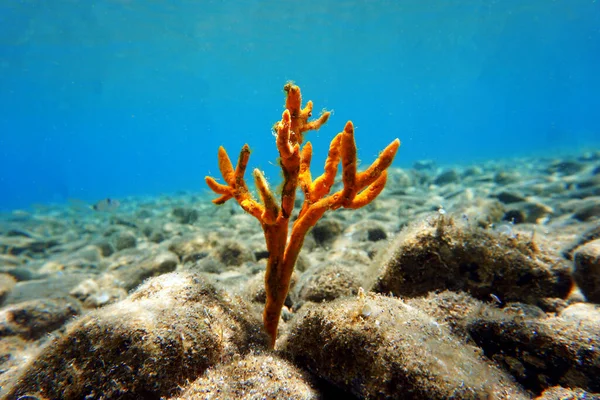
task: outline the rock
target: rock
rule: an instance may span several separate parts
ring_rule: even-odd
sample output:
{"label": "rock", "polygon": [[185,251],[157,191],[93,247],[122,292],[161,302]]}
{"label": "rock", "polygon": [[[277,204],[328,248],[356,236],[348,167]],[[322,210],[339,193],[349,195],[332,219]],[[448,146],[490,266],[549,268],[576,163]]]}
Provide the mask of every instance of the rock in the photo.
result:
{"label": "rock", "polygon": [[22,261],[17,257],[13,255],[7,254],[0,254],[0,269],[6,269],[4,268],[14,267],[18,266],[22,264]]}
{"label": "rock", "polygon": [[372,220],[364,219],[359,222],[348,226],[344,231],[344,236],[350,236],[354,241],[365,242],[375,242],[386,239],[388,237],[385,226],[378,222]]}
{"label": "rock", "polygon": [[502,218],[505,212],[505,206],[499,201],[494,199],[476,198],[469,201],[460,201],[454,208],[454,213],[469,221],[470,224],[479,226],[483,228],[487,227],[494,223],[501,221]]}
{"label": "rock", "polygon": [[70,258],[79,258],[89,262],[97,262],[99,261],[104,257],[100,248],[94,245],[89,245],[80,249],[71,255],[70,254]]}
{"label": "rock", "polygon": [[81,307],[77,301],[73,299],[38,299],[15,304],[4,308],[0,312],[0,337],[13,336],[19,336],[25,339],[32,340],[36,340],[45,335],[61,327],[69,320],[81,312]]}
{"label": "rock", "polygon": [[10,304],[20,303],[24,301],[49,298],[69,298],[69,292],[81,282],[96,275],[86,273],[74,274],[61,274],[40,279],[18,282],[6,298],[5,303]]}
{"label": "rock", "polygon": [[409,188],[413,186],[412,176],[405,170],[398,168],[394,168],[392,167],[388,169],[388,182],[389,187],[392,187],[396,189],[401,188]]}
{"label": "rock", "polygon": [[24,266],[22,267],[16,267],[4,270],[6,274],[10,275],[18,281],[25,281],[37,279],[43,279],[47,276],[45,274],[41,274],[32,270],[29,266]]}
{"label": "rock", "polygon": [[573,214],[573,218],[577,219],[577,220],[585,222],[591,220],[591,219],[600,217],[600,197],[593,198],[589,198],[586,202],[582,204],[575,210]]}
{"label": "rock", "polygon": [[219,274],[224,272],[228,269],[222,262],[212,256],[208,256],[198,260],[192,264],[186,264],[186,269],[197,272],[204,272],[212,274]]}
{"label": "rock", "polygon": [[190,262],[194,262],[207,256],[211,247],[210,243],[207,240],[204,235],[192,234],[194,235],[187,235],[173,240],[169,243],[168,248],[171,252],[177,254],[184,263]]}
{"label": "rock", "polygon": [[367,239],[374,242],[387,239],[387,234],[384,228],[382,227],[373,227],[367,230]]}
{"label": "rock", "polygon": [[310,269],[303,274],[297,290],[298,297],[304,301],[310,301],[319,303],[325,301],[331,301],[341,297],[345,297],[357,294],[360,285],[359,278],[345,267],[333,264],[330,264],[323,267]]}
{"label": "rock", "polygon": [[578,189],[587,189],[591,188],[600,187],[600,167],[597,168],[599,168],[596,173],[590,176],[584,177],[577,181],[576,185]]}
{"label": "rock", "polygon": [[447,290],[440,292],[430,292],[427,296],[423,297],[408,298],[404,300],[407,305],[414,307],[434,318],[439,323],[449,328],[453,334],[467,341],[470,340],[468,335],[467,326],[475,316],[479,314],[485,303],[472,297],[468,293],[462,292],[452,292]]}
{"label": "rock", "polygon": [[581,246],[587,243],[595,240],[600,238],[600,224],[597,224],[588,229],[579,235],[578,235],[576,239],[562,251],[563,256],[569,260],[573,260],[573,253]]}
{"label": "rock", "polygon": [[93,241],[93,245],[100,249],[100,250],[102,257],[108,257],[113,254],[115,250],[112,244],[108,240],[104,239],[101,239],[94,242]]}
{"label": "rock", "polygon": [[177,207],[173,209],[173,216],[177,219],[179,223],[186,224],[192,224],[198,220],[199,214],[197,210],[192,208],[184,207]]}
{"label": "rock", "polygon": [[585,391],[581,389],[576,389],[566,388],[559,386],[554,386],[544,391],[540,396],[535,398],[535,400],[586,400],[595,398],[596,395]]}
{"label": "rock", "polygon": [[519,182],[521,180],[521,176],[518,172],[512,171],[502,171],[498,172],[494,175],[493,180],[496,184],[502,185],[506,185]]}
{"label": "rock", "polygon": [[92,279],[88,279],[82,282],[71,291],[70,295],[82,301],[85,308],[96,308],[122,300],[127,297],[127,293],[125,289],[117,287],[114,287],[114,283],[109,273],[96,280]]}
{"label": "rock", "polygon": [[0,273],[0,305],[2,304],[8,295],[13,289],[16,284],[16,281],[14,277],[8,274],[4,273]]}
{"label": "rock", "polygon": [[148,236],[149,240],[154,243],[160,243],[166,240],[166,235],[161,231],[163,230],[154,230]]}
{"label": "rock", "polygon": [[137,224],[132,220],[121,216],[112,216],[111,219],[111,223],[114,225],[118,225],[129,228],[136,229],[138,228]]}
{"label": "rock", "polygon": [[526,198],[517,192],[501,191],[495,196],[499,201],[505,204],[517,203],[526,201]]}
{"label": "rock", "polygon": [[122,231],[117,233],[114,239],[115,247],[118,252],[122,250],[136,247],[137,242],[137,238],[133,232],[127,231]]}
{"label": "rock", "polygon": [[578,173],[582,171],[585,167],[585,165],[579,162],[571,160],[556,160],[547,168],[547,172],[551,174],[557,173],[561,175],[573,175]]}
{"label": "rock", "polygon": [[[4,397],[5,389],[14,383],[21,372],[30,360],[37,352],[40,349],[36,342],[32,342],[19,336],[5,336],[0,339],[0,395],[4,400],[9,398]],[[26,400],[26,398],[21,399]]]}
{"label": "rock", "polygon": [[532,318],[506,306],[505,310],[489,309],[483,310],[479,317],[473,319],[468,328],[472,339],[480,346],[488,357],[509,370],[517,380],[528,390],[536,394],[556,385],[583,389],[592,392],[600,392],[600,338],[598,334],[598,324],[574,324],[572,320],[568,320],[561,317]]}
{"label": "rock", "polygon": [[459,182],[460,178],[460,176],[456,170],[454,169],[449,169],[443,171],[437,175],[434,179],[433,183],[439,186],[447,185],[447,184]]}
{"label": "rock", "polygon": [[69,294],[74,297],[82,301],[84,301],[86,298],[100,290],[100,287],[96,280],[92,279],[86,279],[79,284],[71,290]]}
{"label": "rock", "polygon": [[343,227],[342,223],[335,219],[322,219],[315,225],[311,231],[311,234],[318,246],[325,247],[331,246],[331,245],[335,240],[343,231]]}
{"label": "rock", "polygon": [[600,238],[586,244],[578,248],[574,254],[574,260],[575,270],[573,274],[575,280],[580,289],[589,301],[600,304]]}
{"label": "rock", "polygon": [[499,171],[501,172],[497,172],[494,176],[494,182],[500,185],[508,185],[512,183],[516,183],[520,181],[521,179],[521,174],[515,171]]}
{"label": "rock", "polygon": [[255,261],[254,254],[244,245],[239,242],[231,240],[222,240],[216,248],[216,258],[226,266],[241,266],[244,262]]}
{"label": "rock", "polygon": [[524,188],[522,190],[526,191],[531,194],[534,194],[541,197],[549,198],[553,198],[560,194],[564,194],[570,196],[574,193],[572,183],[568,183],[565,178],[558,178],[554,177],[548,179],[548,182],[542,182],[534,184],[530,186],[526,183],[523,184]]}
{"label": "rock", "polygon": [[466,398],[488,398],[494,393],[502,393],[506,398],[525,399],[529,397],[510,377],[485,359],[478,349],[455,337],[448,329],[426,314],[398,299],[375,295],[370,295],[357,299],[350,299],[308,307],[294,320],[289,334],[282,340],[281,352],[298,365],[304,366],[320,377],[361,398],[378,399],[397,398],[401,392],[406,398],[423,399]]}
{"label": "rock", "polygon": [[191,384],[180,397],[172,400],[219,399],[225,400],[234,399],[275,399],[306,400],[323,398],[315,389],[315,384],[310,376],[287,361],[275,356],[265,355],[250,355],[238,361],[211,369],[204,375]]}
{"label": "rock", "polygon": [[413,168],[418,171],[423,171],[432,170],[434,169],[436,165],[434,161],[432,160],[418,160],[420,161],[416,161],[413,165]]}
{"label": "rock", "polygon": [[118,263],[114,264],[107,270],[107,274],[111,274],[123,289],[130,290],[136,287],[148,278],[174,271],[179,263],[178,257],[174,254],[168,251],[164,251],[146,256],[141,259],[131,258],[129,263]]}
{"label": "rock", "polygon": [[600,151],[587,151],[583,153],[582,153],[578,160],[585,161],[595,161],[600,160]]}
{"label": "rock", "polygon": [[240,299],[231,299],[197,276],[173,272],[148,281],[125,300],[91,312],[68,326],[64,335],[53,340],[32,362],[6,394],[7,398],[18,398],[26,395],[47,398],[82,398],[103,397],[152,398],[167,397],[188,381],[200,376],[207,368],[220,362],[229,362],[234,354],[245,354],[252,348],[263,349],[267,342],[260,329],[260,323]]}
{"label": "rock", "polygon": [[600,306],[587,303],[575,303],[567,307],[560,312],[559,315],[562,319],[566,320],[578,325],[586,325],[592,330],[600,331]]}
{"label": "rock", "polygon": [[532,241],[530,235],[524,236],[520,234],[507,235],[467,225],[463,222],[441,216],[422,224],[416,224],[404,230],[387,252],[380,254],[373,267],[379,268],[373,290],[380,293],[392,293],[397,296],[415,297],[424,295],[431,291],[441,290],[466,291],[476,298],[488,301],[492,294],[505,302],[515,301],[539,305],[545,297],[566,298],[571,289],[572,281],[569,264],[565,260],[546,246],[542,237],[538,236],[537,242]]}
{"label": "rock", "polygon": [[38,256],[45,253],[48,250],[58,245],[60,243],[55,239],[51,238],[45,239],[35,239],[24,236],[0,236],[0,253],[11,255],[23,255]]}
{"label": "rock", "polygon": [[518,220],[522,218],[521,222],[530,223],[538,223],[545,218],[555,213],[554,212],[553,208],[537,201],[524,201],[526,202],[511,203],[505,215],[505,221],[510,214],[519,216],[514,223],[519,223]]}
{"label": "rock", "polygon": [[525,222],[527,217],[523,211],[521,210],[511,209],[513,210],[509,210],[502,216],[502,221],[507,221],[514,225],[523,223]]}
{"label": "rock", "polygon": [[144,219],[151,218],[153,215],[152,211],[147,209],[142,209],[136,212],[136,217],[139,219]]}
{"label": "rock", "polygon": [[477,177],[481,176],[484,172],[482,168],[479,166],[468,166],[470,167],[466,167],[463,173],[463,177],[468,178],[473,177]]}

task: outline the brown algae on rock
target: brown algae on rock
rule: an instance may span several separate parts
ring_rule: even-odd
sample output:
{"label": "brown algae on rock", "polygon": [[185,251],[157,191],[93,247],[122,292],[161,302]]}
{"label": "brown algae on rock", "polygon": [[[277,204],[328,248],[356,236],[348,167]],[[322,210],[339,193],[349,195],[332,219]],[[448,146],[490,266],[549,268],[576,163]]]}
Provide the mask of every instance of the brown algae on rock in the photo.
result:
{"label": "brown algae on rock", "polygon": [[203,376],[191,383],[185,392],[175,400],[211,399],[220,400],[239,399],[275,399],[304,400],[321,399],[320,393],[315,389],[314,379],[291,363],[278,357],[264,354],[250,354],[243,358],[207,371]]}
{"label": "brown algae on rock", "polygon": [[509,376],[483,357],[479,349],[458,339],[445,327],[423,312],[399,299],[371,294],[354,299],[340,300],[324,305],[309,307],[297,318],[282,345],[282,352],[297,364],[305,366],[326,380],[362,398],[415,398],[432,399],[461,398],[480,399],[499,394],[500,398],[524,399],[529,397]]}
{"label": "brown algae on rock", "polygon": [[535,236],[522,234],[510,235],[481,228],[440,214],[426,221],[414,224],[399,234],[394,245],[374,262],[374,267],[379,269],[373,288],[375,292],[412,297],[425,295],[429,292],[439,290],[466,291],[478,299],[489,300],[493,295],[502,302],[515,301],[538,304],[545,298],[566,298],[572,287],[571,268],[559,253],[540,245]]}
{"label": "brown algae on rock", "polygon": [[39,356],[33,360],[7,394],[7,398],[32,395],[48,398],[78,399],[83,398],[156,398],[176,393],[180,385],[198,376],[210,366],[228,359],[234,354],[266,346],[266,337],[261,333],[259,320],[255,320],[240,299],[231,299],[198,276],[181,273],[170,273],[147,281],[125,300],[90,313],[78,319],[68,326],[64,335],[48,343]]}

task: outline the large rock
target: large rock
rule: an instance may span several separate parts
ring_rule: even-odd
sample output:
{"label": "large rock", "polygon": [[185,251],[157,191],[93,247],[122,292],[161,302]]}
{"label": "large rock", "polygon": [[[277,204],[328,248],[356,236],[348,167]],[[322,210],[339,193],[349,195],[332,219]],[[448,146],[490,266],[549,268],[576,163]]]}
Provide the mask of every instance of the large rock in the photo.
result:
{"label": "large rock", "polygon": [[81,313],[81,307],[78,301],[74,299],[62,298],[56,299],[40,299],[27,301],[8,306],[0,310],[0,338],[11,336],[19,336],[26,339],[35,340],[63,326],[68,320]]}
{"label": "large rock", "polygon": [[410,227],[401,233],[388,252],[382,254],[375,266],[381,265],[373,289],[377,292],[412,297],[425,295],[429,292],[442,290],[465,291],[478,299],[489,300],[493,297],[504,302],[516,301],[534,304],[543,304],[547,298],[566,298],[572,286],[570,266],[562,257],[546,246],[542,236],[534,237],[513,232],[496,232],[457,222],[443,215],[427,222]]}
{"label": "large rock", "polygon": [[255,347],[263,348],[266,342],[260,329],[261,323],[254,318],[246,305],[237,299],[231,299],[197,276],[192,274],[172,273],[149,280],[125,300],[90,313],[71,324],[63,336],[50,342],[8,392],[7,397],[32,396],[69,399],[96,398],[123,398],[128,399],[155,398],[176,394],[180,385],[199,376],[208,367],[222,361],[230,360],[234,354],[244,353]]}
{"label": "large rock", "polygon": [[600,303],[600,238],[581,246],[574,254],[574,258],[575,268],[574,277],[579,287],[588,300],[595,303]]}
{"label": "large rock", "polygon": [[282,342],[282,351],[298,365],[303,365],[323,379],[361,398],[378,399],[399,398],[422,399],[445,399],[449,398],[474,399],[489,398],[497,393],[503,393],[503,398],[524,399],[529,397],[508,375],[498,369],[483,357],[478,349],[453,336],[450,331],[428,315],[398,299],[376,295],[371,295],[356,299],[345,300],[307,308],[295,321],[290,333]]}
{"label": "large rock", "polygon": [[600,312],[590,305],[571,306],[565,309],[557,316],[550,316],[528,313],[525,307],[514,305],[501,310],[487,309],[469,323],[468,328],[471,337],[484,351],[486,355],[511,372],[516,379],[530,391],[537,394],[556,385],[581,389],[592,392],[600,392],[600,324]]}
{"label": "large rock", "polygon": [[300,370],[287,361],[274,356],[252,354],[238,361],[209,370],[206,374],[191,384],[177,400],[211,399],[216,400],[244,399],[251,400],[255,399],[290,400],[302,400],[321,399],[320,395],[314,388],[314,384],[306,372]]}

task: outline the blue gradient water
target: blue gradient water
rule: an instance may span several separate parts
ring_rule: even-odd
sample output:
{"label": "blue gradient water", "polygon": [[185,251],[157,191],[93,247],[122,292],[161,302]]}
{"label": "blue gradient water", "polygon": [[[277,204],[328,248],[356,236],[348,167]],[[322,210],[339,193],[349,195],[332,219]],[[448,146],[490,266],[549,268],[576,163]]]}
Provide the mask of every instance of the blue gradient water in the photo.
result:
{"label": "blue gradient water", "polygon": [[25,208],[32,203],[59,202],[72,198],[93,201],[105,197],[207,190],[202,179],[207,174],[218,175],[216,151],[223,144],[233,158],[246,141],[253,150],[249,166],[263,168],[271,181],[279,180],[271,126],[282,114],[284,97],[282,86],[293,79],[317,108],[334,109],[334,115],[321,131],[308,135],[314,146],[313,168],[322,165],[331,137],[342,129],[347,119],[354,120],[360,158],[367,164],[396,136],[403,142],[395,165],[409,167],[415,160],[427,158],[442,163],[478,161],[489,158],[547,154],[600,146],[600,3],[592,0],[480,1],[326,1],[148,1],[135,0],[65,1],[11,1],[0,2],[0,209]]}

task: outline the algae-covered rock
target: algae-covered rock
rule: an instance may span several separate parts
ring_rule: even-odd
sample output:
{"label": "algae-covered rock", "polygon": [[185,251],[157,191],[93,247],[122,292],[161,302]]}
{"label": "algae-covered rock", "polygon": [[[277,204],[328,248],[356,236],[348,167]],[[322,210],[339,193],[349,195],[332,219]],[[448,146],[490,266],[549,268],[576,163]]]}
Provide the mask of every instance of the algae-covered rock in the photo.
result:
{"label": "algae-covered rock", "polygon": [[551,215],[555,212],[552,208],[538,201],[528,200],[522,202],[512,203],[507,209],[503,219],[509,221],[511,221],[516,224],[523,223],[537,223]]}
{"label": "algae-covered rock", "polygon": [[7,296],[5,300],[5,304],[14,304],[26,301],[47,298],[68,298],[70,292],[84,280],[93,278],[94,275],[87,273],[68,273],[66,274],[56,274],[43,278],[17,282],[13,289]]}
{"label": "algae-covered rock", "polygon": [[115,254],[107,267],[106,271],[99,277],[95,280],[104,282],[103,286],[110,281],[111,285],[129,290],[133,289],[142,283],[145,279],[174,271],[178,265],[179,259],[175,254],[169,251],[158,251],[150,252],[137,249],[128,249]]}
{"label": "algae-covered rock", "polygon": [[85,308],[96,308],[125,299],[127,296],[127,291],[123,288],[114,286],[114,277],[109,274],[105,274],[96,279],[88,279],[83,281],[70,292],[70,295],[80,300]]}
{"label": "algae-covered rock", "polygon": [[551,388],[546,390],[539,396],[534,399],[539,400],[581,400],[596,399],[600,398],[600,394],[596,393],[595,394],[587,392],[581,389],[575,388],[566,388],[559,386],[555,386]]}
{"label": "algae-covered rock", "polygon": [[412,297],[424,295],[431,291],[441,290],[466,291],[476,298],[484,300],[498,299],[503,302],[517,301],[533,304],[541,304],[545,298],[566,298],[572,286],[571,267],[557,252],[548,248],[542,238],[529,234],[510,232],[497,232],[457,222],[443,215],[424,223],[407,228],[399,236],[388,252],[381,255],[375,266],[382,265],[373,288],[376,292]]}
{"label": "algae-covered rock", "polygon": [[440,185],[440,186],[458,182],[460,178],[460,176],[456,169],[447,169],[438,173],[433,182],[436,185]]}
{"label": "algae-covered rock", "polygon": [[135,247],[137,243],[137,237],[133,232],[129,231],[121,231],[115,236],[114,241],[115,246],[117,251]]}
{"label": "algae-covered rock", "polygon": [[600,339],[598,335],[600,331],[600,313],[591,306],[573,306],[564,309],[559,316],[546,317],[539,314],[532,316],[519,307],[506,307],[500,310],[490,308],[472,321],[468,326],[470,335],[489,357],[508,370],[525,388],[534,393],[539,394],[544,390],[556,385],[567,387],[578,388],[592,392],[600,392]]}
{"label": "algae-covered rock", "polygon": [[178,264],[178,257],[174,254],[168,251],[163,251],[151,255],[138,261],[134,261],[126,265],[113,265],[109,268],[108,273],[112,274],[119,283],[120,287],[130,290],[136,287],[146,279],[150,277],[156,276],[174,271]]}
{"label": "algae-covered rock", "polygon": [[316,305],[308,308],[297,317],[289,334],[282,342],[282,351],[298,365],[305,366],[321,378],[362,398],[376,399],[381,398],[442,399],[452,398],[471,399],[489,398],[493,395],[514,399],[529,398],[522,389],[506,374],[494,366],[483,357],[478,349],[453,336],[451,332],[428,315],[398,299],[373,294],[356,299],[340,300],[324,305]]}
{"label": "algae-covered rock", "polygon": [[182,262],[196,261],[207,256],[208,251],[211,247],[209,242],[204,235],[193,234],[175,238],[170,241],[168,246],[168,250],[178,255]]}
{"label": "algae-covered rock", "polygon": [[7,296],[13,289],[16,283],[16,279],[11,275],[4,273],[0,273],[0,305],[2,304]]}
{"label": "algae-covered rock", "polygon": [[230,298],[196,275],[179,273],[170,273],[147,281],[125,300],[87,314],[70,325],[63,336],[50,342],[37,358],[33,360],[8,394],[9,399],[29,395],[50,398],[78,399],[85,398],[155,398],[175,394],[181,384],[198,376],[211,365],[223,360],[229,360],[233,354],[246,352],[257,345],[261,349],[266,341],[260,330],[260,322],[254,319],[242,300]]}
{"label": "algae-covered rock", "polygon": [[210,235],[206,237],[203,235],[188,235],[174,240],[169,243],[168,247],[170,251],[178,255],[183,264],[187,265],[189,269],[193,269],[213,273],[218,273],[235,268],[246,262],[256,261],[254,254],[247,246],[237,241],[222,238],[215,235]]}
{"label": "algae-covered rock", "polygon": [[[29,360],[36,354],[39,349],[38,344],[27,339],[17,336],[7,336],[0,339],[0,398],[9,400],[10,398],[3,396],[6,394],[3,390],[11,385],[25,368]],[[27,400],[25,398],[21,400]]]}
{"label": "algae-covered rock", "polygon": [[343,224],[337,220],[332,218],[322,219],[315,225],[311,231],[311,233],[317,245],[324,247],[330,246],[341,234],[343,230]]}
{"label": "algae-covered rock", "polygon": [[8,336],[19,336],[26,339],[34,340],[63,326],[70,319],[81,313],[81,307],[78,301],[74,299],[62,298],[63,299],[40,299],[27,301],[8,306],[0,310],[0,338]]}
{"label": "algae-covered rock", "polygon": [[466,190],[464,195],[456,199],[453,207],[452,208],[454,213],[462,216],[470,222],[470,224],[484,228],[492,224],[497,223],[502,220],[505,215],[505,207],[501,202],[495,199],[475,197]]}
{"label": "algae-covered rock", "polygon": [[255,261],[254,255],[248,247],[237,241],[231,240],[222,240],[216,248],[215,257],[226,266],[238,266],[245,262],[251,261]]}
{"label": "algae-covered rock", "polygon": [[579,287],[589,301],[596,303],[600,303],[600,239],[590,242],[580,247],[574,254],[574,260],[575,266],[574,277]]}
{"label": "algae-covered rock", "polygon": [[303,274],[297,289],[297,296],[302,300],[315,302],[330,301],[341,297],[345,297],[356,294],[360,286],[359,278],[349,269],[337,264],[329,264],[319,267],[310,269]]}
{"label": "algae-covered rock", "polygon": [[449,328],[453,334],[468,339],[469,335],[467,330],[467,326],[474,316],[479,314],[485,303],[472,297],[468,293],[460,292],[442,291],[444,292],[430,292],[427,296],[405,299],[406,303],[424,312],[432,317],[439,323]]}
{"label": "algae-covered rock", "polygon": [[192,224],[197,221],[199,217],[199,213],[196,209],[189,207],[175,207],[172,212],[173,216],[177,219],[179,223],[184,224]]}
{"label": "algae-covered rock", "polygon": [[274,356],[251,354],[240,360],[208,370],[206,374],[191,384],[177,400],[209,399],[222,400],[236,399],[255,400],[269,399],[276,400],[303,400],[320,399],[319,393],[315,391],[313,382],[306,372],[300,370],[287,361]]}

